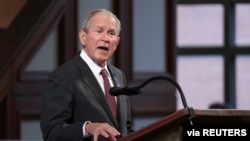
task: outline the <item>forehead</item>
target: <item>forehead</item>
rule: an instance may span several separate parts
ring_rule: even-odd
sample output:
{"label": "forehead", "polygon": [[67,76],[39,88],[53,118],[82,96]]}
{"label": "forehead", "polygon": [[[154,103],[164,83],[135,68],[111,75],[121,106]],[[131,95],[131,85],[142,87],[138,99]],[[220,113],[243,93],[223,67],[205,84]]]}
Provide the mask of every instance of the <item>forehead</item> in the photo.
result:
{"label": "forehead", "polygon": [[97,13],[91,18],[90,22],[92,26],[106,26],[110,28],[113,28],[117,30],[117,24],[115,18],[110,15],[106,13]]}

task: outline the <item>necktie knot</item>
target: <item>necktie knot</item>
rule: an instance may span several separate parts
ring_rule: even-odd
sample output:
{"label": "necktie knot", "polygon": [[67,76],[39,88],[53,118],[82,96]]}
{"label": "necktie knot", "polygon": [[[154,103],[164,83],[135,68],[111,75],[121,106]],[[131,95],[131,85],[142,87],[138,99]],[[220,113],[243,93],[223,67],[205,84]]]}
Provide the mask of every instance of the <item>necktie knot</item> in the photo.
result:
{"label": "necktie knot", "polygon": [[104,78],[108,78],[108,71],[107,73],[106,69],[102,69],[100,73]]}

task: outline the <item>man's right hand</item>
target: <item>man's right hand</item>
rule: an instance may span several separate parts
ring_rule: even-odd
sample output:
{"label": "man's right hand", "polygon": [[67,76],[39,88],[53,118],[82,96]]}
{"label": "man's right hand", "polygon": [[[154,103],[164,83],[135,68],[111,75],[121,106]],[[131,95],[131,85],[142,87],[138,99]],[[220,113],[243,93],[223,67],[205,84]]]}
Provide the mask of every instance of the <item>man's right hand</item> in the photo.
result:
{"label": "man's right hand", "polygon": [[110,140],[111,141],[116,141],[116,138],[115,137],[120,135],[120,132],[118,131],[113,127],[106,123],[89,123],[85,126],[85,130],[88,135],[92,135],[94,139],[94,141],[98,141],[98,136],[101,135],[106,138],[109,138]]}

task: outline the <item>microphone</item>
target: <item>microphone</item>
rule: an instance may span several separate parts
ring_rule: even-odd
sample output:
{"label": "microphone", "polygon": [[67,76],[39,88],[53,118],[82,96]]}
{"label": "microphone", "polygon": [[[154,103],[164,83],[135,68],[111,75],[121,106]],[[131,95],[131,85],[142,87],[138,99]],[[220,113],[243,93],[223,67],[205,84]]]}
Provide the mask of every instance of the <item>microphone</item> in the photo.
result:
{"label": "microphone", "polygon": [[141,90],[136,88],[128,87],[112,87],[110,90],[110,94],[113,96],[126,95],[130,96],[133,95],[137,95],[142,92],[141,91]]}
{"label": "microphone", "polygon": [[181,88],[177,82],[173,79],[171,77],[163,76],[156,76],[149,78],[141,84],[137,86],[133,87],[129,87],[127,86],[123,87],[119,87],[115,86],[111,88],[110,89],[110,94],[114,96],[125,95],[130,96],[135,95],[139,95],[137,94],[141,93],[141,88],[145,86],[150,82],[154,81],[155,80],[166,80],[172,83],[177,89],[181,97],[182,103],[185,109],[186,108],[188,110],[189,116],[188,118],[190,122],[190,125],[194,125],[193,124],[192,120],[195,116],[193,108],[187,106],[187,103],[183,92]]}

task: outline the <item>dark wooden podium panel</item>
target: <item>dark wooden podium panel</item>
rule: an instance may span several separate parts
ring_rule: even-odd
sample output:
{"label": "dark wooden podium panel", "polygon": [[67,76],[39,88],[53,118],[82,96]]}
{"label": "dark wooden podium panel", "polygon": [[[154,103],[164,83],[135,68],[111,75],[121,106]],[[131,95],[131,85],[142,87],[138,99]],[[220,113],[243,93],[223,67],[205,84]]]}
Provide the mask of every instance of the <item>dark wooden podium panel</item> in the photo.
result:
{"label": "dark wooden podium panel", "polygon": [[[138,130],[119,140],[120,141],[182,141],[182,131],[183,127],[190,126],[190,123],[188,119],[189,115],[189,113],[187,109],[181,109],[145,127]],[[229,127],[242,126],[246,126],[250,127],[250,110],[223,109],[194,109],[194,112],[195,116],[192,120],[193,122],[193,126],[223,126]]]}

